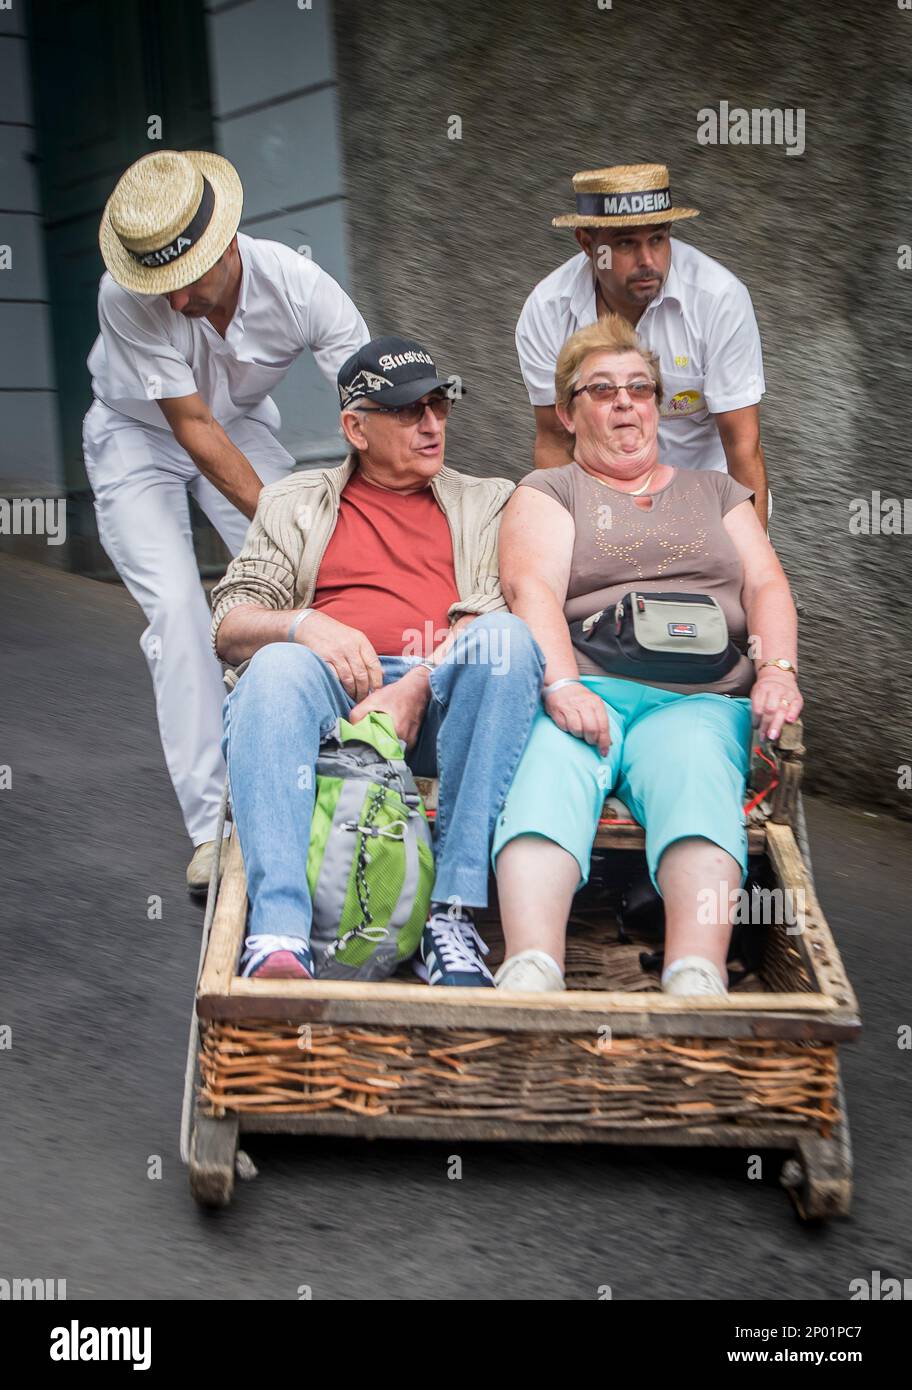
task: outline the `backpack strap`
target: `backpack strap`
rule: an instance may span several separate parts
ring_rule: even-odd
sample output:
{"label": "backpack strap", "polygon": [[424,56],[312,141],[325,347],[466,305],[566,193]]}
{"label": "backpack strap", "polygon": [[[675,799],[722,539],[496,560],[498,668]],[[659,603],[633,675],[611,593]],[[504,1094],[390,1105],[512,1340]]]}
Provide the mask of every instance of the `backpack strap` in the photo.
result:
{"label": "backpack strap", "polygon": [[397,776],[399,783],[399,793],[409,812],[410,816],[418,813],[421,802],[421,797],[413,773],[404,759],[390,760],[390,764]]}

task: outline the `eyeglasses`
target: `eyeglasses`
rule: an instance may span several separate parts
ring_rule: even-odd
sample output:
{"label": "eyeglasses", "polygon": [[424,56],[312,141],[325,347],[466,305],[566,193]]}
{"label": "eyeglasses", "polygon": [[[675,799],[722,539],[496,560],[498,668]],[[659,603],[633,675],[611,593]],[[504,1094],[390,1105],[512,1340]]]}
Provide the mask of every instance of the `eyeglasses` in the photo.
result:
{"label": "eyeglasses", "polygon": [[586,391],[595,403],[614,403],[620,390],[626,390],[632,401],[645,401],[654,397],[657,390],[656,382],[650,381],[637,381],[620,385],[603,381],[596,381],[580,387],[571,393],[571,399]]}
{"label": "eyeglasses", "polygon": [[417,424],[423,419],[427,408],[431,409],[436,419],[443,420],[448,417],[454,401],[447,393],[431,397],[428,401],[420,401],[395,407],[373,406],[352,407],[352,409],[365,413],[385,413],[395,415],[400,423],[409,426]]}

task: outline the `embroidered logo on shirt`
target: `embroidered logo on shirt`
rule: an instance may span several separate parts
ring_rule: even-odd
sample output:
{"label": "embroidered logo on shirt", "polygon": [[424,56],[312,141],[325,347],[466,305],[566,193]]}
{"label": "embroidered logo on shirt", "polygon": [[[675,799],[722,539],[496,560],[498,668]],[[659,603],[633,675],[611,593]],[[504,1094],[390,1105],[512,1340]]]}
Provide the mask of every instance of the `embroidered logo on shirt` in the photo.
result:
{"label": "embroidered logo on shirt", "polygon": [[675,366],[683,368],[687,367],[689,360],[687,355],[675,355],[674,360]]}
{"label": "embroidered logo on shirt", "polygon": [[661,412],[663,416],[687,416],[695,414],[706,406],[701,392],[690,389],[676,393],[663,407]]}

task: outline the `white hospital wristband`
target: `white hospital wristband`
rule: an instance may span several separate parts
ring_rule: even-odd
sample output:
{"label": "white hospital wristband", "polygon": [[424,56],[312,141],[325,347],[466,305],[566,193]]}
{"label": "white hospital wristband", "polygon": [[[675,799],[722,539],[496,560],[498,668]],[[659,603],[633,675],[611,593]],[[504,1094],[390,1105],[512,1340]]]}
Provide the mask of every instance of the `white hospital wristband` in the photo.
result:
{"label": "white hospital wristband", "polygon": [[580,684],[579,678],[562,678],[543,687],[541,692],[542,696],[548,696],[554,693],[561,688],[570,684]]}
{"label": "white hospital wristband", "polygon": [[296,642],[296,632],[299,625],[316,610],[312,608],[305,608],[294,617],[289,627],[286,640],[290,642]]}

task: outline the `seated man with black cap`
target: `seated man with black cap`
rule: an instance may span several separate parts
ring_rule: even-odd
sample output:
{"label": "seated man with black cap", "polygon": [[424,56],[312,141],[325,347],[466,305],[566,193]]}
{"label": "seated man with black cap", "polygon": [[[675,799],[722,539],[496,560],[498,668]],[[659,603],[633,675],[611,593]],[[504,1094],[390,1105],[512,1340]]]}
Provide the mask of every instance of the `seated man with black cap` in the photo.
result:
{"label": "seated man with black cap", "polygon": [[390,715],[416,776],[439,776],[434,896],[415,968],[430,984],[490,987],[493,982],[471,911],[487,904],[489,851],[493,830],[539,704],[544,659],[524,622],[508,613],[496,573],[500,514],[514,485],[505,479],[469,476],[444,466],[445,433],[457,380],[439,377],[431,356],[417,342],[395,337],[373,339],[348,359],[338,373],[342,429],[353,451],[340,467],[297,473],[263,489],[245,545],[213,593],[213,642],[218,656],[245,671],[225,704],[225,730],[233,809],[247,872],[252,911],[241,973],[262,978],[308,978],[315,974],[310,941],[312,914],[306,872],[319,740],[339,716],[355,722],[373,709]]}

